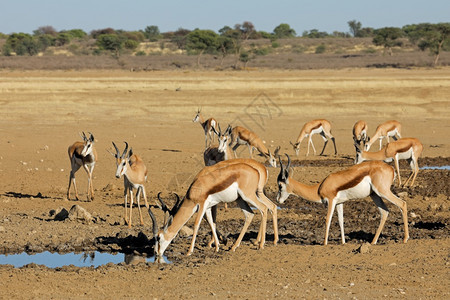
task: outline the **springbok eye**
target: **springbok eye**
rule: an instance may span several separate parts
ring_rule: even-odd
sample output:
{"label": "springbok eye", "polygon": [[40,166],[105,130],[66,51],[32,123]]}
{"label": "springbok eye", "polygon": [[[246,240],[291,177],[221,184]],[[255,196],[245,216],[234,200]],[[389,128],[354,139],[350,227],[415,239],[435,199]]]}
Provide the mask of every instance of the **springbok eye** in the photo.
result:
{"label": "springbok eye", "polygon": [[122,164],[124,167],[126,163],[124,162]]}

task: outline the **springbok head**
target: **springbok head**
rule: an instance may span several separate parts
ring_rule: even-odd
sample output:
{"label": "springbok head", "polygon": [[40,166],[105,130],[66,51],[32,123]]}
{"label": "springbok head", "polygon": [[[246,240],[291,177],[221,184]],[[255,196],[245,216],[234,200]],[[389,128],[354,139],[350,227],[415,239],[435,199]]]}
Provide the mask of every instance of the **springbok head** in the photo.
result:
{"label": "springbok head", "polygon": [[200,109],[199,107],[195,116],[192,121],[195,122],[199,122],[200,120],[201,107]]}
{"label": "springbok head", "polygon": [[[175,215],[178,211],[181,205],[182,201],[179,196],[175,193],[177,199],[175,204],[172,209],[169,209],[160,196],[161,192],[159,192],[157,197],[161,203],[161,209],[164,211],[165,215],[162,229],[159,229],[157,221],[155,216],[149,206],[148,212],[152,221],[153,227],[152,229],[155,240],[154,252],[155,254],[155,260],[159,263],[164,263],[163,254],[170,242],[164,239],[164,233],[166,233],[168,228],[171,224]],[[170,214],[166,221],[166,213]]]}
{"label": "springbok head", "polygon": [[285,154],[287,156],[288,162],[286,167],[283,166],[280,155],[279,158],[280,168],[280,172],[277,178],[278,191],[277,196],[277,200],[281,205],[289,196],[291,191],[287,190],[289,189],[289,173],[291,161],[289,155]]}
{"label": "springbok head", "polygon": [[89,132],[90,137],[88,138],[84,132],[83,131],[80,135],[83,140],[84,144],[83,151],[82,149],[81,155],[83,156],[87,156],[92,153],[94,145],[94,136]]}
{"label": "springbok head", "polygon": [[125,145],[125,148],[121,155],[120,152],[118,148],[114,142],[112,142],[113,145],[115,149],[116,153],[113,153],[109,151],[116,159],[116,165],[117,167],[115,176],[118,178],[125,174],[129,165],[129,160],[133,153],[132,149],[130,149],[127,156],[128,147],[128,143],[124,141]]}

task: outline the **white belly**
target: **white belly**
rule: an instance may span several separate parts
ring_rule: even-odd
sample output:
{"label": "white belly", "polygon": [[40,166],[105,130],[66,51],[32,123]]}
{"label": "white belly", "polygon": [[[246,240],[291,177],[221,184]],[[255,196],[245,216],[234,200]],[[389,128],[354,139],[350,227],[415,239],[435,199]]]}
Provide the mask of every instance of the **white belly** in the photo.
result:
{"label": "white belly", "polygon": [[206,204],[207,208],[209,208],[216,205],[221,202],[232,202],[236,200],[238,196],[238,184],[235,182],[232,184],[227,188],[219,192],[212,194],[209,195],[206,200]]}
{"label": "white belly", "polygon": [[321,125],[320,127],[313,130],[311,130],[310,135],[312,135],[320,133],[323,131],[323,127]]}
{"label": "white belly", "polygon": [[397,155],[397,159],[400,160],[404,159],[408,159],[412,157],[412,146],[410,149],[404,152],[399,153],[395,154]]}
{"label": "white belly", "polygon": [[348,200],[364,198],[370,195],[371,189],[371,180],[369,176],[366,176],[360,183],[353,187],[348,189],[344,190],[338,192],[336,197],[337,201],[336,204],[342,203]]}
{"label": "white belly", "polygon": [[387,136],[390,137],[392,137],[396,135],[397,133],[397,129],[394,129],[394,130],[387,132]]}

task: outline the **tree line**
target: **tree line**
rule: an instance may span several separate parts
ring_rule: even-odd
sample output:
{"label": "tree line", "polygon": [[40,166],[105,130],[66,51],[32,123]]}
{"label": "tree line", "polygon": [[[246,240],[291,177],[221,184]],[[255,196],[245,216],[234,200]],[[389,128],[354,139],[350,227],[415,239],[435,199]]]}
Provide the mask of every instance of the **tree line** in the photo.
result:
{"label": "tree line", "polygon": [[[197,64],[200,64],[201,56],[206,53],[220,55],[222,61],[228,55],[235,55],[237,60],[246,64],[253,55],[261,54],[262,49],[255,48],[244,50],[243,45],[246,40],[269,39],[275,45],[277,39],[297,38],[297,33],[288,24],[283,23],[275,27],[271,33],[256,30],[252,22],[244,22],[231,27],[226,25],[217,32],[207,29],[196,29],[192,30],[181,28],[175,31],[161,33],[157,25],[151,25],[142,30],[134,31],[117,30],[110,28],[92,30],[89,34],[80,29],[58,31],[51,26],[40,27],[31,34],[23,33],[14,33],[7,35],[0,33],[0,38],[5,40],[1,49],[1,55],[5,56],[18,55],[35,55],[44,51],[49,47],[57,47],[68,46],[74,41],[85,41],[88,46],[83,54],[92,54],[111,53],[117,57],[128,51],[135,51],[140,43],[147,41],[153,42],[167,40],[173,43],[180,49],[185,50],[189,54],[198,55]],[[450,51],[450,23],[425,23],[406,25],[401,28],[395,27],[385,27],[376,29],[362,26],[360,21],[352,20],[347,23],[350,31],[346,33],[335,31],[331,34],[314,29],[302,33],[301,38],[331,38],[335,37],[348,38],[371,38],[374,45],[384,47],[386,53],[392,56],[392,48],[402,45],[402,38],[406,38],[421,50],[427,50],[435,56],[433,64],[437,64],[442,51]]]}

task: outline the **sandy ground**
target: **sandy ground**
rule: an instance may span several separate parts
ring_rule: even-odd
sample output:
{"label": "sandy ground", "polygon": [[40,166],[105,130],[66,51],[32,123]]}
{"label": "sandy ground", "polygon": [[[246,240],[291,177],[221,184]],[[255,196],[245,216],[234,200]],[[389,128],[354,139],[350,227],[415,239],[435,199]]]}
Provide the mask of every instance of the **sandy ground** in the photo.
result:
{"label": "sandy ground", "polygon": [[[425,146],[419,165],[449,165],[450,147],[448,136],[450,124],[450,68],[401,70],[385,69],[358,69],[307,71],[197,72],[54,71],[0,72],[0,252],[4,254],[21,252],[120,251],[152,255],[151,223],[148,215],[144,215],[145,226],[136,225],[129,230],[123,222],[123,182],[115,177],[115,162],[107,151],[113,140],[121,147],[126,140],[144,160],[148,169],[147,193],[153,206],[160,190],[166,199],[172,199],[171,191],[183,195],[195,175],[203,166],[204,137],[200,125],[191,121],[200,106],[205,117],[215,117],[224,128],[229,124],[245,126],[257,133],[271,150],[281,145],[281,153],[289,153],[295,160],[293,177],[304,183],[318,183],[330,173],[350,166],[355,154],[351,134],[352,125],[359,119],[367,120],[371,136],[379,123],[392,119],[402,122],[402,136],[419,138]],[[259,250],[253,245],[260,219],[256,216],[240,248],[234,254],[227,249],[236,238],[243,223],[242,213],[235,207],[219,210],[218,227],[228,234],[228,241],[217,254],[205,246],[209,238],[207,224],[203,223],[193,256],[185,257],[190,241],[190,237],[180,236],[168,247],[166,254],[171,264],[163,265],[144,263],[134,265],[110,264],[96,268],[65,267],[53,269],[33,264],[20,268],[4,265],[0,266],[0,298],[246,298],[349,298],[362,299],[385,298],[448,298],[450,293],[449,170],[421,170],[413,189],[394,188],[408,204],[411,241],[403,245],[403,223],[398,208],[388,203],[391,212],[378,244],[361,250],[360,246],[371,240],[379,221],[378,211],[369,198],[346,204],[345,217],[347,244],[340,245],[337,217],[333,219],[329,246],[323,246],[326,207],[291,196],[279,210],[280,243],[274,247],[272,222],[268,222],[268,235],[265,249]],[[76,175],[81,201],[65,200],[70,168],[66,147],[78,140],[80,131],[93,132],[99,157],[94,173],[95,200],[86,202],[87,177],[82,169]],[[311,155],[305,158],[306,142],[302,146],[300,154],[297,158],[288,142],[295,140],[303,123],[316,118],[325,118],[331,121],[339,155],[333,156],[330,144],[322,157]],[[64,208],[68,210],[77,203],[94,216],[94,222],[56,221],[49,211]],[[270,176],[265,192],[275,202],[277,168],[268,167]],[[312,139],[320,152],[323,142],[316,136]],[[133,210],[133,224],[139,224],[137,208]],[[402,178],[408,175],[409,167],[402,163]],[[248,150],[241,147],[240,156],[248,158]]]}

